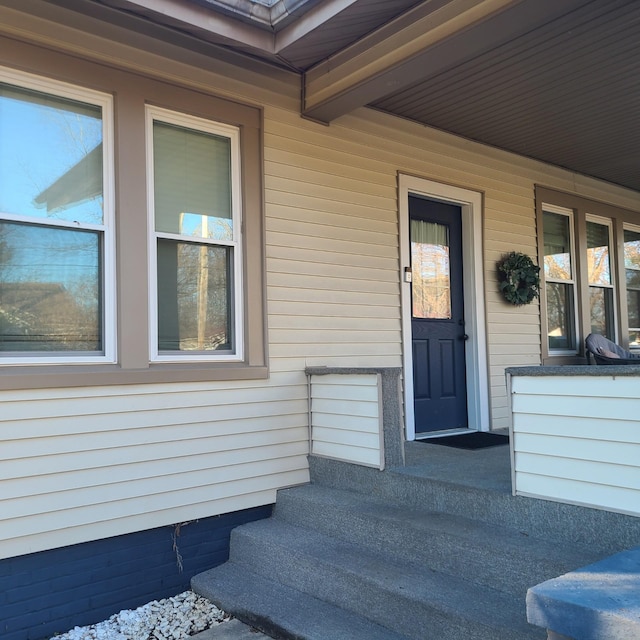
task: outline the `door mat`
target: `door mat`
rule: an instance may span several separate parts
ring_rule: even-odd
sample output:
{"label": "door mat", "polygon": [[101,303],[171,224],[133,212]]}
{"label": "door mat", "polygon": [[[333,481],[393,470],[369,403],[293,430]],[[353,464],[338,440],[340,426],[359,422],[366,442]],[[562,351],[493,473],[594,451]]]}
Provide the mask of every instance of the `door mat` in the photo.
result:
{"label": "door mat", "polygon": [[509,443],[509,439],[507,435],[497,434],[486,432],[474,432],[466,434],[432,438],[420,440],[420,442],[431,444],[442,445],[456,448],[472,450],[501,445],[505,445]]}

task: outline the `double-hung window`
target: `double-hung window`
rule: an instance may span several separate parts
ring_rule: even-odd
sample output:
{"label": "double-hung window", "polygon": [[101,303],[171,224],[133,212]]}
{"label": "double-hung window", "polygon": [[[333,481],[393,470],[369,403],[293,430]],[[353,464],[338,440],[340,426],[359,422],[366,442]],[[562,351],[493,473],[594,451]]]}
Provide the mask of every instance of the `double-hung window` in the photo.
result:
{"label": "double-hung window", "polygon": [[147,110],[147,135],[149,147],[149,191],[151,239],[150,264],[151,313],[152,323],[150,351],[152,360],[160,361],[211,360],[241,360],[243,356],[241,223],[240,194],[239,132],[237,128],[150,106]]}
{"label": "double-hung window", "polygon": [[634,227],[624,229],[624,259],[627,302],[627,316],[629,336],[629,344],[631,348],[640,348],[640,228]]}
{"label": "double-hung window", "polygon": [[111,155],[111,96],[0,68],[0,363],[11,364],[114,362],[115,356],[115,309],[112,223],[113,201],[109,168]]}
{"label": "double-hung window", "polygon": [[572,212],[548,205],[543,208],[544,275],[546,286],[546,310],[548,343],[549,351],[576,353],[576,304],[575,259]]}
{"label": "double-hung window", "polygon": [[615,305],[615,296],[611,256],[611,246],[612,228],[611,221],[587,216],[586,225],[587,269],[589,298],[590,332],[602,335],[613,341],[616,340]]}

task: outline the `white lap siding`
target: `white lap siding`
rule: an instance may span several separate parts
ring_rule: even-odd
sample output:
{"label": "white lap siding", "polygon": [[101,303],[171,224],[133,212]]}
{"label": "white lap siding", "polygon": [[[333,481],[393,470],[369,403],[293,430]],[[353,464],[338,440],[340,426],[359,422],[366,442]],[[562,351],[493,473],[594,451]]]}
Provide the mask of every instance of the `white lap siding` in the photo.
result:
{"label": "white lap siding", "polygon": [[514,476],[516,493],[594,507],[640,516],[640,399],[638,392],[640,377],[614,376],[582,377],[529,377],[513,376],[512,381]]}
{"label": "white lap siding", "polygon": [[311,376],[310,384],[312,449],[313,454],[380,468],[384,466],[382,439],[382,420],[380,378],[377,374],[354,375],[340,375]]}

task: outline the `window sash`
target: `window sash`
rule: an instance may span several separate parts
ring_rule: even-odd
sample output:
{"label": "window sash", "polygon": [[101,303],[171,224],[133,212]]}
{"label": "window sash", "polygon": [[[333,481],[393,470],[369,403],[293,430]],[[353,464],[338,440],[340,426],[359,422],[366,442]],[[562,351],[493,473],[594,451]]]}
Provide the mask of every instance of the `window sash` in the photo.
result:
{"label": "window sash", "polygon": [[615,283],[612,256],[612,245],[613,229],[611,220],[590,215],[586,215],[586,240],[587,274],[589,297],[589,324],[591,333],[597,333],[615,342],[617,341],[617,327],[615,307],[616,303]]}
{"label": "window sash", "polygon": [[578,337],[575,247],[573,224],[573,212],[562,208],[546,205],[542,206],[543,224],[543,249],[547,331],[547,346],[550,353],[556,355],[577,353],[578,348],[577,341]]}
{"label": "window sash", "polygon": [[[155,169],[148,172],[150,275],[150,356],[152,361],[164,362],[209,361],[240,361],[244,358],[241,214],[239,132],[237,128],[181,113],[147,106],[147,167]],[[200,298],[205,295],[220,296],[220,288],[207,295],[208,288],[199,285],[195,307],[200,319],[197,330],[186,321],[180,326],[191,335],[180,338],[174,321],[172,330],[167,330],[168,320],[159,316],[167,310],[174,319],[186,314],[184,310],[180,313],[178,298],[187,301],[183,288],[170,286],[172,293],[161,288],[160,271],[163,267],[159,247],[168,247],[168,242],[180,247],[192,247],[212,255],[227,255],[225,290],[229,298],[226,311],[210,312],[217,316],[226,315],[226,340],[219,341],[220,332],[210,336],[209,326],[213,316],[202,316],[203,308],[210,306]],[[201,195],[194,199],[192,190],[186,191],[183,200],[177,200],[170,205],[179,216],[172,221],[167,209],[160,210],[156,204],[157,199],[164,197],[158,179],[171,173],[170,163],[156,156],[158,149],[168,150],[170,142],[177,143],[180,137],[172,134],[185,132],[186,145],[195,153],[206,158],[199,163],[214,165],[221,158],[226,157],[228,162],[227,181],[224,185],[224,171],[213,172],[214,189],[200,181]],[[223,194],[213,202],[206,195],[214,196],[222,186]],[[162,131],[160,144],[155,144],[159,138],[153,136],[156,131]],[[191,158],[188,153],[181,156],[189,163]],[[191,280],[191,291],[196,286],[194,276]],[[172,343],[176,345],[175,349],[165,348]],[[199,209],[184,212],[183,208]],[[211,148],[207,151],[207,140]]]}
{"label": "window sash", "polygon": [[[33,234],[33,238],[48,238],[65,239],[94,237],[95,278],[89,298],[94,300],[94,311],[99,317],[89,322],[99,333],[99,345],[87,336],[86,330],[77,328],[79,339],[75,342],[64,342],[61,326],[80,295],[77,281],[75,293],[61,290],[47,273],[48,266],[33,270],[30,277],[42,281],[45,288],[60,304],[61,312],[52,314],[39,303],[33,286],[31,298],[23,293],[25,304],[38,311],[29,326],[40,321],[40,331],[46,324],[57,336],[58,344],[66,344],[67,348],[29,350],[28,345],[33,336],[25,336],[18,349],[0,350],[0,364],[7,365],[114,363],[116,358],[116,307],[115,284],[114,218],[112,97],[106,94],[0,67],[0,82],[6,99],[19,109],[24,103],[26,110],[44,109],[53,116],[41,130],[33,132],[40,137],[33,144],[47,144],[45,135],[53,132],[57,116],[61,128],[70,113],[72,126],[83,128],[87,118],[101,117],[94,125],[93,141],[100,140],[82,147],[83,140],[77,140],[77,157],[66,164],[59,163],[61,175],[49,175],[39,187],[39,193],[27,197],[41,207],[47,207],[41,211],[14,201],[0,207],[0,223]],[[63,246],[47,248],[51,256],[60,255],[56,268],[79,272],[84,268],[81,255],[71,262],[62,254]],[[83,214],[91,209],[81,202],[97,198],[98,205],[88,217]],[[30,167],[37,156],[32,153],[27,163]],[[83,316],[82,307],[77,307],[76,319]],[[58,145],[52,140],[50,150],[55,153]],[[68,301],[67,309],[61,302],[63,296]],[[23,329],[32,334],[35,329]],[[48,344],[46,337],[40,344]],[[17,188],[13,178],[11,186]],[[79,136],[87,132],[79,130]]]}

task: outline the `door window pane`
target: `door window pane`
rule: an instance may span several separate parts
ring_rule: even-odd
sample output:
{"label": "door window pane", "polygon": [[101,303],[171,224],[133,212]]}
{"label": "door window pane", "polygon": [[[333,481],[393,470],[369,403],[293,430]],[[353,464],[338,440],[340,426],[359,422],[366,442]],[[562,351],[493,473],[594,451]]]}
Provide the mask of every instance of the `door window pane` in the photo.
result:
{"label": "door window pane", "polygon": [[420,220],[411,220],[412,283],[412,302],[414,318],[436,319],[451,319],[450,268],[449,245],[449,231],[447,226]]}

